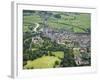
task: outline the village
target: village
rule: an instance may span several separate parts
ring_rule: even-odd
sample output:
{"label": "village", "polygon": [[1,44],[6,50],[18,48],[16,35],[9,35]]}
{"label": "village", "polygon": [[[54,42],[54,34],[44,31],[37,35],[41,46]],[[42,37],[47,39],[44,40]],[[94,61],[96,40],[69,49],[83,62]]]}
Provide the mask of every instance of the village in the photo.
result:
{"label": "village", "polygon": [[69,12],[65,12],[47,11],[42,11],[28,10],[24,10],[23,13],[23,65],[24,69],[49,68],[68,67],[74,67],[87,66],[91,66],[91,17],[90,13],[83,13]]}
{"label": "village", "polygon": [[[77,65],[89,64],[89,62],[84,60],[82,60],[82,58],[85,54],[86,55],[89,57],[91,56],[90,51],[88,54],[87,52],[87,48],[91,47],[90,46],[90,44],[91,40],[90,42],[91,36],[90,38],[90,33],[77,33],[66,31],[61,31],[46,27],[46,28],[41,29],[41,31],[40,31],[42,35],[42,36],[47,37],[51,39],[51,41],[54,41],[58,44],[62,44],[67,46],[65,47],[72,48],[73,48],[74,58]],[[38,36],[32,37],[32,42],[38,44],[38,43],[42,43],[43,41],[41,37],[40,36],[39,34]]]}

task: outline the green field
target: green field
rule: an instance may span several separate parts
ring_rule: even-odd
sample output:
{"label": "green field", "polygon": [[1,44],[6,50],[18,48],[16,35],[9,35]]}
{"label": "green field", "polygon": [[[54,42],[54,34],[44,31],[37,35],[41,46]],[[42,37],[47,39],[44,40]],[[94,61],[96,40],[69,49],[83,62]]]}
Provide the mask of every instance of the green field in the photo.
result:
{"label": "green field", "polygon": [[[37,11],[27,10],[23,10],[23,68],[26,69],[33,69],[48,68],[65,67],[81,66],[75,63],[75,57],[76,55],[78,57],[77,61],[82,59],[78,59],[81,58],[84,60],[82,61],[86,61],[90,62],[86,65],[90,65],[91,56],[87,58],[79,54],[83,53],[87,56],[88,55],[84,53],[89,53],[90,53],[90,46],[89,41],[90,43],[90,38],[86,38],[89,37],[90,37],[91,29],[91,17],[90,13],[85,13],[69,12],[65,12],[47,11]],[[80,49],[84,47],[80,46],[81,42],[86,45],[87,45],[83,50],[87,50],[86,51],[80,52]],[[83,40],[83,38],[85,35],[85,40]],[[86,43],[84,42],[87,41],[87,42]],[[86,44],[87,43],[89,44],[89,45]],[[80,35],[81,32],[81,37]],[[82,66],[84,65],[83,63]]]}
{"label": "green field", "polygon": [[56,57],[52,56],[44,56],[42,57],[32,61],[27,61],[27,65],[24,66],[25,69],[29,69],[38,68],[53,68],[55,64],[55,63],[57,60],[60,64],[61,60]]}
{"label": "green field", "polygon": [[[77,14],[73,13],[68,13],[70,14],[66,15],[67,13],[62,12],[61,14],[59,11],[59,16],[60,14],[61,18],[56,18],[55,19],[54,14],[56,14],[56,12],[51,12],[53,13],[52,16],[48,17],[47,24],[48,26],[54,28],[59,29],[63,29],[67,30],[65,29],[73,30],[75,32],[85,32],[88,27],[89,29],[91,25],[89,24],[91,24],[90,21],[91,20],[90,15],[89,13],[81,13]],[[23,20],[24,20],[23,24],[24,22],[24,31],[27,31],[28,29],[29,28],[25,28],[29,25],[30,25],[34,27],[35,25],[33,24],[37,22],[38,23],[42,23],[43,21],[43,20],[37,13],[33,13],[35,14],[28,16],[24,16]],[[42,24],[40,27],[42,28]]]}

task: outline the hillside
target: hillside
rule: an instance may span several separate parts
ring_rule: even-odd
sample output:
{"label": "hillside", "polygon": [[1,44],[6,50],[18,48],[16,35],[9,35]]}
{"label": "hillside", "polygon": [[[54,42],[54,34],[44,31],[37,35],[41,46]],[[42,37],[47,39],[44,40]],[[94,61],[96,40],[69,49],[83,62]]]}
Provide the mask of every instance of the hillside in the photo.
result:
{"label": "hillside", "polygon": [[23,21],[24,27],[24,31],[27,31],[29,26],[35,27],[35,23],[39,23],[40,24],[40,28],[45,26],[43,24],[45,23],[45,21],[47,26],[52,28],[59,29],[67,30],[75,32],[86,32],[90,31],[91,24],[90,23],[90,18],[91,20],[90,15],[89,13],[78,13],[72,12],[74,13],[68,12],[53,12],[39,11],[24,11]]}

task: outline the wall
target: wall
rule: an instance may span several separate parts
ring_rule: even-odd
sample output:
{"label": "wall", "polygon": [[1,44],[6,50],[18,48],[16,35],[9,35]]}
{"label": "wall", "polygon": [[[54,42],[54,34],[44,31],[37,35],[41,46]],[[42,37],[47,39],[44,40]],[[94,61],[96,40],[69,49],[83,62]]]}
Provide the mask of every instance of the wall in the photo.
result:
{"label": "wall", "polygon": [[[10,67],[11,61],[11,44],[10,46],[11,42],[11,0],[1,0],[0,3],[0,80],[13,80],[9,77],[10,75],[10,71],[11,69],[10,70],[11,65]],[[97,45],[98,55],[98,69],[97,73],[93,74],[79,74],[71,75],[67,75],[52,77],[44,77],[41,79],[46,80],[99,80],[100,76],[99,78],[100,73],[100,69],[99,68],[100,64],[99,60],[100,62],[99,55],[100,57],[99,48],[100,41],[99,43],[100,37],[99,38],[100,31],[98,30],[100,30],[99,26],[100,24],[99,22],[97,27],[96,25],[97,32],[94,33],[96,33],[95,37],[96,35],[96,40],[95,45]],[[100,7],[99,2],[100,4],[99,0],[33,0],[35,2],[33,3],[49,4],[56,4],[63,5],[61,4],[67,5],[69,4],[70,6],[70,4],[82,6],[93,6],[97,7],[98,10],[96,11],[98,12],[97,19],[98,23],[100,19]],[[23,79],[26,80],[33,80],[31,79]],[[38,80],[40,80],[40,78],[35,79]],[[27,0],[31,2],[32,0]],[[33,79],[35,80],[34,77]],[[23,80],[22,78],[21,80]]]}

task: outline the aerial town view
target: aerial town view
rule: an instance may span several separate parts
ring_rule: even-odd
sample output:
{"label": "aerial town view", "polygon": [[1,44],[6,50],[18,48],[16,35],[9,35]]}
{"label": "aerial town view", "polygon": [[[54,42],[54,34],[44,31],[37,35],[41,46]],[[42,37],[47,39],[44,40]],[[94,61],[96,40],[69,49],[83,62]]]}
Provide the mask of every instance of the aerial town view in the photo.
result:
{"label": "aerial town view", "polygon": [[23,10],[23,69],[40,69],[51,68],[76,67],[91,66],[91,14],[89,13],[71,12],[66,12],[48,11],[30,10]]}

